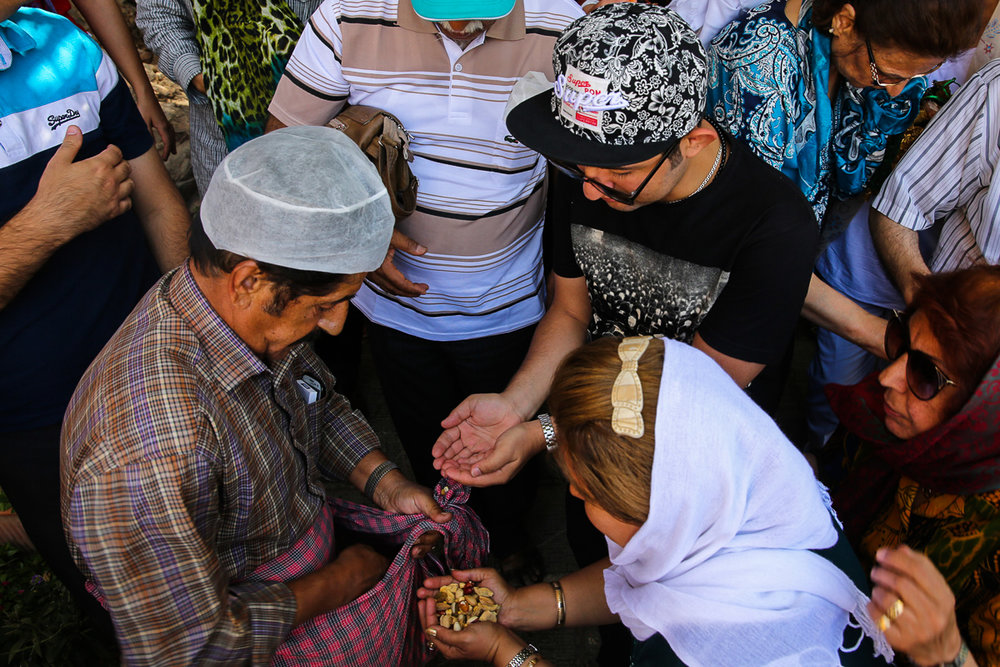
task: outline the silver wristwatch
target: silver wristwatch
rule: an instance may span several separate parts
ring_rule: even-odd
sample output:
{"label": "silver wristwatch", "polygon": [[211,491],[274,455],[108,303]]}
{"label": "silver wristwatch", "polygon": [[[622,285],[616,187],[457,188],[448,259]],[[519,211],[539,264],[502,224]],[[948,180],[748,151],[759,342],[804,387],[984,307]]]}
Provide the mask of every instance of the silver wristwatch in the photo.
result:
{"label": "silver wristwatch", "polygon": [[529,643],[526,647],[517,653],[510,661],[506,667],[521,667],[527,659],[536,654],[539,653],[538,649],[533,645]]}
{"label": "silver wristwatch", "polygon": [[552,422],[550,415],[546,413],[541,413],[537,417],[542,429],[545,441],[546,449],[548,451],[552,451],[557,445],[555,428]]}

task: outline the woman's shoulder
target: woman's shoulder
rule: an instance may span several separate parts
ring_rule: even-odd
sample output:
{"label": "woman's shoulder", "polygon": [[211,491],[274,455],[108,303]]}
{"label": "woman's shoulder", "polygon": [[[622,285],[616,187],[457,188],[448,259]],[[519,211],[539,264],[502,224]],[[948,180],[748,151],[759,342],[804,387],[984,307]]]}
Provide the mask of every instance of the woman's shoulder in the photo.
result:
{"label": "woman's shoulder", "polygon": [[786,0],[770,0],[748,11],[722,29],[718,35],[712,40],[710,50],[722,53],[751,50],[790,48],[795,49],[798,29],[789,21],[785,13]]}

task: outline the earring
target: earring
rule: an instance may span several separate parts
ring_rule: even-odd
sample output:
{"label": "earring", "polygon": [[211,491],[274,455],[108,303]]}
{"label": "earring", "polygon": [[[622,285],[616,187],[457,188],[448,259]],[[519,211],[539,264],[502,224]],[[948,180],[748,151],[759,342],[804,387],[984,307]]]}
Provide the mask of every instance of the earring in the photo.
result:
{"label": "earring", "polygon": [[835,30],[832,25],[828,30],[829,34],[833,36],[835,36],[836,35]]}

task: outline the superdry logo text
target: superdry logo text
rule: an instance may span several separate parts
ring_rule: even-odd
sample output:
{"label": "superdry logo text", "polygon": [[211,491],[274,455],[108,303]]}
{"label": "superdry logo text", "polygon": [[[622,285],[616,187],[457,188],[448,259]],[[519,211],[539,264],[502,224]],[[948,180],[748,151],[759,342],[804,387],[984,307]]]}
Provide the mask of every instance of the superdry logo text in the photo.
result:
{"label": "superdry logo text", "polygon": [[49,127],[53,130],[57,128],[61,125],[73,120],[80,118],[80,112],[72,109],[67,109],[65,113],[57,115],[49,115],[47,119]]}

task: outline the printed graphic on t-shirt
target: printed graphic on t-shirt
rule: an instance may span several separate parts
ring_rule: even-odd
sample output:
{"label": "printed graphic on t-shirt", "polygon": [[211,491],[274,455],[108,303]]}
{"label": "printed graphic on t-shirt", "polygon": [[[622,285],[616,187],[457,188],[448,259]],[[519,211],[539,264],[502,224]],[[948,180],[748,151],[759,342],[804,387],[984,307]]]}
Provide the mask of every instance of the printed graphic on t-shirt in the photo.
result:
{"label": "printed graphic on t-shirt", "polygon": [[574,255],[587,283],[593,314],[589,332],[592,337],[660,334],[672,339],[690,343],[703,320],[728,282],[729,273],[717,267],[706,267],[665,255],[616,235],[573,223],[571,232]]}

